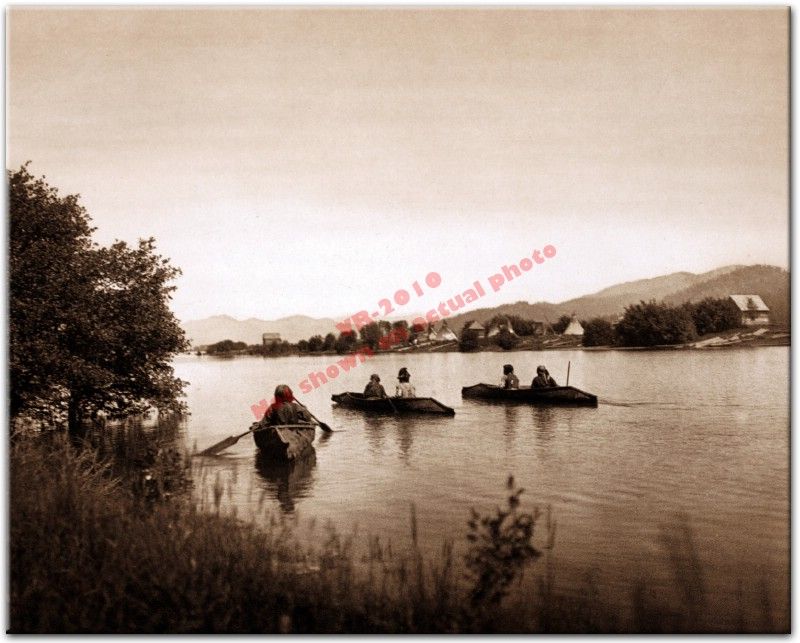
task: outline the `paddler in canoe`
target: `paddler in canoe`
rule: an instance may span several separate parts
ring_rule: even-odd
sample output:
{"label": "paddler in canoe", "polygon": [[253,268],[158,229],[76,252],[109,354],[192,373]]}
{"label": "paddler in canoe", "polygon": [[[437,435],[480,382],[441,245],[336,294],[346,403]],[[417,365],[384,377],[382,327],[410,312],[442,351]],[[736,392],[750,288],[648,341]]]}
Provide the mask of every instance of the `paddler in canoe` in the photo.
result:
{"label": "paddler in canoe", "polygon": [[308,411],[297,403],[294,399],[292,390],[288,385],[282,384],[276,387],[274,396],[276,401],[269,406],[264,416],[260,422],[260,426],[267,426],[314,423]]}
{"label": "paddler in canoe", "polygon": [[400,397],[409,398],[417,397],[416,396],[415,388],[410,384],[410,374],[405,366],[399,370],[398,376],[398,383],[396,387],[396,396]]}
{"label": "paddler in canoe", "polygon": [[558,385],[554,379],[550,375],[547,369],[544,365],[539,365],[537,368],[537,376],[532,380],[531,388],[538,388],[557,387]]}
{"label": "paddler in canoe", "polygon": [[500,386],[505,389],[519,389],[519,378],[514,373],[513,365],[509,364],[503,365],[503,375],[501,379]]}
{"label": "paddler in canoe", "polygon": [[370,381],[366,386],[364,390],[364,397],[369,398],[384,398],[388,397],[384,388],[380,383],[380,378],[378,374],[372,374],[370,377]]}
{"label": "paddler in canoe", "polygon": [[[256,445],[264,456],[285,461],[293,461],[310,450],[315,434],[315,419],[307,410],[294,400],[293,393],[288,385],[282,384],[275,388],[275,402],[268,407],[263,418],[254,429],[253,435]],[[307,429],[298,425],[308,425]]]}

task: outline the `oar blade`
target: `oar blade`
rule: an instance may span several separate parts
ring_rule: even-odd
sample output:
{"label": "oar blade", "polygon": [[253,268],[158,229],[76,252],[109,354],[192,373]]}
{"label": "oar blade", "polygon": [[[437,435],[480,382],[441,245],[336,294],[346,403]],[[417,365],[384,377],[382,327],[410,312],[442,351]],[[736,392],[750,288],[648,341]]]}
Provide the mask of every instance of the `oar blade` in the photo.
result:
{"label": "oar blade", "polygon": [[213,456],[232,446],[238,442],[240,436],[230,436],[224,440],[200,452],[198,455],[203,456]]}

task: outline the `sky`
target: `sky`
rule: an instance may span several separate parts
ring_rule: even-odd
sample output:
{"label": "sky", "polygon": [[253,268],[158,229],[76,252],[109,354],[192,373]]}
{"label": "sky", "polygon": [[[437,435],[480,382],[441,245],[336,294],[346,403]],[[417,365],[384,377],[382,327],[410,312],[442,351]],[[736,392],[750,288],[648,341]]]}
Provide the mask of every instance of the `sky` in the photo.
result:
{"label": "sky", "polygon": [[482,300],[481,307],[516,301],[564,301],[621,282],[679,271],[701,272],[730,264],[789,265],[788,8],[623,9],[595,8],[452,9],[106,8],[10,7],[7,16],[7,168],[14,169],[30,159],[30,171],[66,193],[79,193],[103,243],[154,236],[160,253],[182,269],[172,307],[182,321],[218,314],[273,319],[295,314],[333,317],[368,309],[437,271],[442,283],[393,313],[418,312],[550,244],[558,254]]}

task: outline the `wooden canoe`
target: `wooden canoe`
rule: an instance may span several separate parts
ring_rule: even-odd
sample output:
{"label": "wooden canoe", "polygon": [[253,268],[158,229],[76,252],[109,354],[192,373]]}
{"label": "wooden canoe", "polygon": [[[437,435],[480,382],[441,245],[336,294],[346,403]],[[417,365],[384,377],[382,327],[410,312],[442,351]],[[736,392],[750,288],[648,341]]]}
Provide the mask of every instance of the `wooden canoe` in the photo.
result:
{"label": "wooden canoe", "polygon": [[342,407],[353,408],[373,413],[387,413],[392,414],[396,412],[402,414],[414,414],[419,413],[424,414],[455,415],[455,410],[429,397],[422,397],[406,398],[402,397],[380,398],[366,398],[363,393],[349,392],[338,394],[333,394],[331,400]]}
{"label": "wooden canoe", "polygon": [[598,406],[597,396],[570,386],[563,386],[540,388],[521,387],[517,389],[508,389],[498,386],[481,383],[475,385],[462,388],[462,397],[491,401],[515,402],[527,404],[585,406]]}
{"label": "wooden canoe", "polygon": [[280,462],[291,462],[300,458],[313,449],[312,444],[315,437],[315,425],[302,426],[296,424],[292,425],[280,425],[264,427],[253,432],[255,443],[263,457]]}

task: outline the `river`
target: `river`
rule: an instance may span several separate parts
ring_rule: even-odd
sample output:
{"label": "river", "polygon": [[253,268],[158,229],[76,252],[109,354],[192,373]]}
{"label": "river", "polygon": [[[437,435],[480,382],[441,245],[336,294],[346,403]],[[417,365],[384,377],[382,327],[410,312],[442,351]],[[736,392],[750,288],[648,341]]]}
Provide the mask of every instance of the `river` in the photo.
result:
{"label": "river", "polygon": [[[485,512],[504,502],[505,482],[510,473],[524,489],[522,509],[550,507],[557,524],[555,552],[559,584],[582,591],[588,573],[604,593],[627,595],[639,580],[657,591],[674,587],[675,562],[666,543],[681,541],[699,560],[704,588],[721,623],[735,623],[740,614],[758,623],[766,609],[776,626],[789,623],[789,347],[749,349],[650,351],[563,351],[460,354],[378,355],[300,399],[337,433],[316,436],[314,458],[290,471],[257,467],[255,446],[249,436],[217,458],[203,458],[196,494],[207,499],[215,482],[224,486],[223,509],[244,516],[289,515],[298,526],[332,524],[339,532],[372,535],[401,544],[409,539],[411,507],[415,508],[420,542],[432,552],[447,538],[462,543],[471,507]],[[287,383],[299,394],[298,382],[335,361],[336,356],[232,359],[182,356],[176,360],[177,376],[189,381],[186,438],[199,449],[246,429],[254,419],[250,406],[270,397],[277,383]],[[571,364],[570,384],[599,395],[599,408],[552,408],[492,405],[461,399],[460,387],[478,382],[497,383],[505,362],[512,362],[523,384],[531,381],[537,364],[545,363],[559,384],[565,381],[568,360]],[[370,416],[331,407],[330,394],[347,390],[361,391],[374,371],[391,393],[399,367],[408,367],[418,395],[431,396],[456,409],[455,417]],[[691,546],[681,526],[689,525]],[[540,523],[537,542],[545,535]]]}

